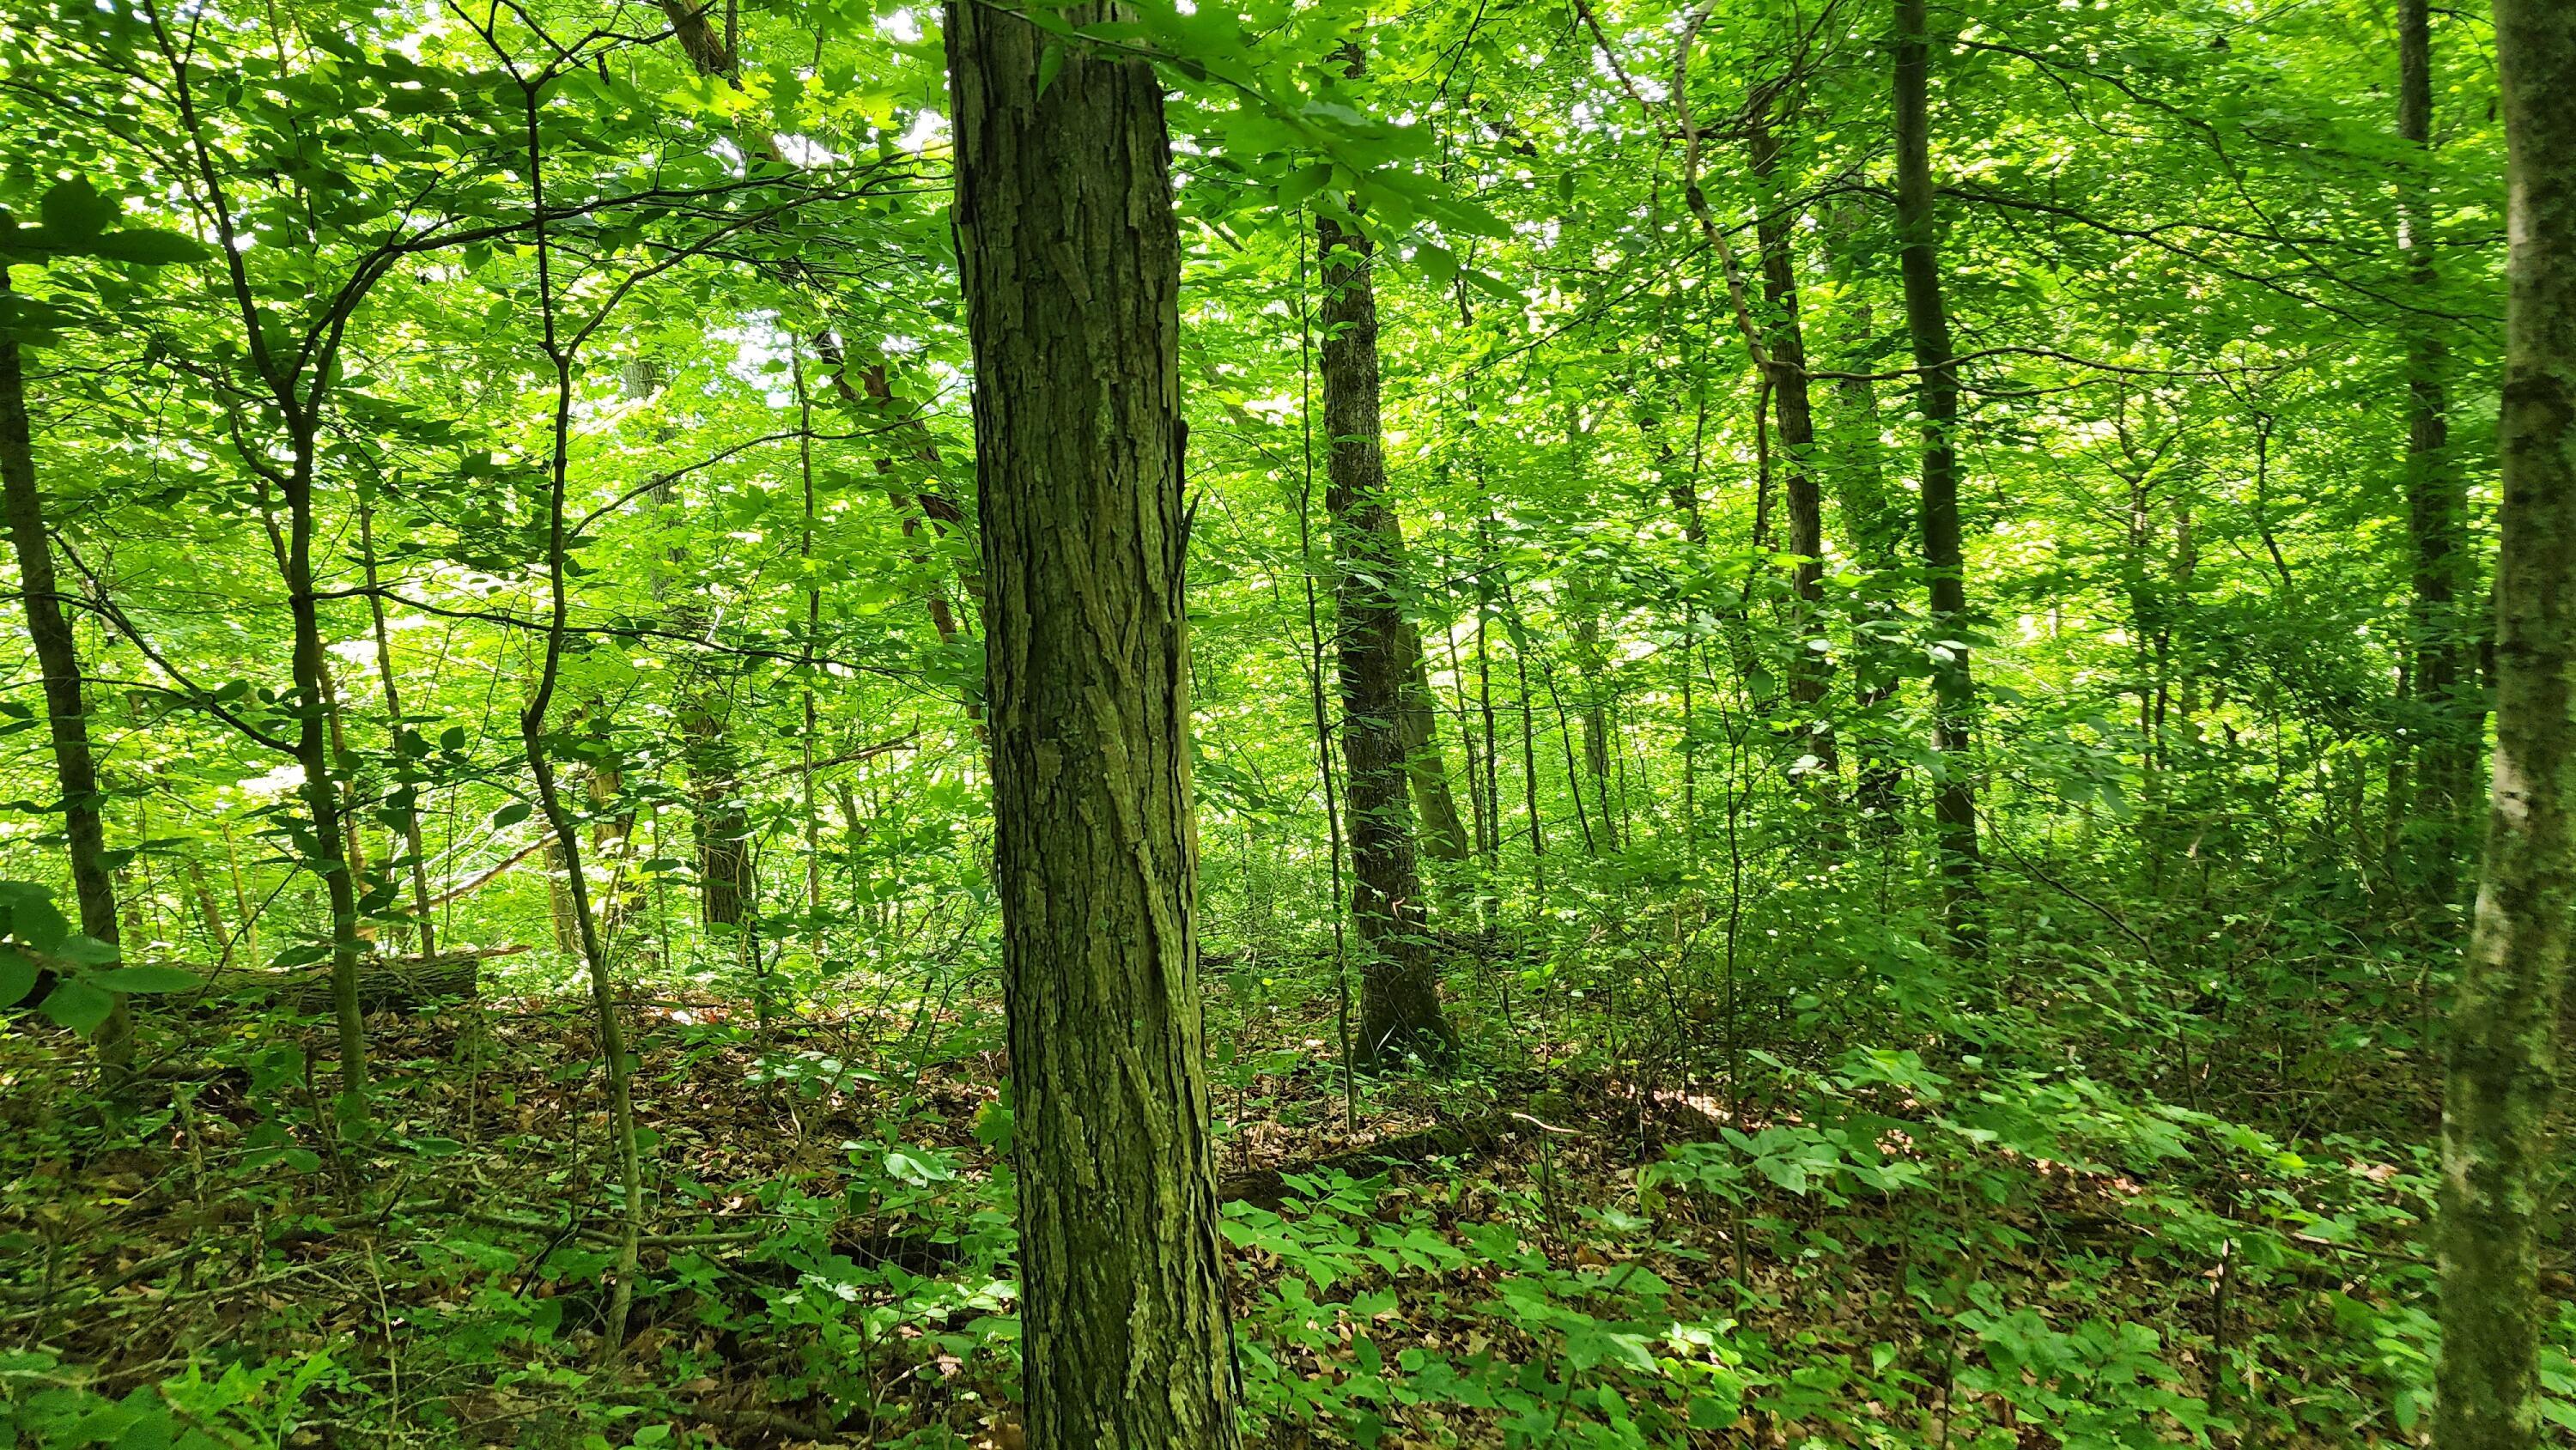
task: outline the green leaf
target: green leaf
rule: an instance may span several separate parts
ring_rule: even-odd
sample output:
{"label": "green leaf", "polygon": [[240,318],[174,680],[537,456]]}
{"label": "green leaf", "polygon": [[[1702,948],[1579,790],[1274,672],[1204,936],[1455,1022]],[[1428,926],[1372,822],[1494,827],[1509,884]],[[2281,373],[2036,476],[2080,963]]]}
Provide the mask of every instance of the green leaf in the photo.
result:
{"label": "green leaf", "polygon": [[1061,71],[1065,57],[1062,41],[1050,40],[1043,50],[1037,66],[1036,95],[1040,97],[1044,96]]}
{"label": "green leaf", "polygon": [[12,947],[0,946],[0,1008],[19,1003],[33,988],[40,973],[37,965],[25,952]]}
{"label": "green leaf", "polygon": [[491,818],[490,823],[494,829],[506,828],[526,820],[532,813],[532,807],[525,801],[514,801],[498,809]]}
{"label": "green leaf", "polygon": [[109,260],[149,265],[165,265],[198,261],[209,255],[209,249],[194,239],[176,232],[144,228],[111,232],[97,238],[86,249],[89,254]]}
{"label": "green leaf", "polygon": [[973,1122],[973,1132],[978,1141],[997,1152],[1006,1154],[1010,1151],[1014,1126],[1013,1112],[1007,1100],[995,1100],[984,1104],[976,1112]]}
{"label": "green leaf", "polygon": [[138,965],[117,968],[90,976],[90,982],[109,990],[130,993],[162,993],[188,990],[202,985],[202,978],[192,972],[169,966]]}
{"label": "green leaf", "polygon": [[[0,335],[15,339],[23,348],[53,345],[59,341],[59,334],[91,320],[91,314],[48,301],[12,293],[0,296]],[[0,234],[0,256],[8,256],[12,250],[5,234]]]}
{"label": "green leaf", "polygon": [[889,1174],[914,1187],[925,1187],[954,1178],[955,1173],[934,1150],[920,1148],[907,1144],[897,1144],[884,1155],[884,1164]]}
{"label": "green leaf", "polygon": [[110,966],[120,960],[121,953],[118,947],[84,934],[76,934],[65,939],[55,950],[54,955],[81,966],[90,967]]}
{"label": "green leaf", "polygon": [[60,948],[71,933],[69,925],[47,894],[38,891],[19,897],[10,903],[10,935],[41,952],[54,952]]}
{"label": "green leaf", "polygon": [[1460,265],[1455,255],[1445,248],[1426,243],[1416,247],[1414,259],[1421,268],[1427,281],[1436,288],[1447,288],[1459,275]]}
{"label": "green leaf", "polygon": [[46,243],[59,250],[92,239],[120,217],[120,209],[86,180],[76,178],[52,187],[39,202],[39,215],[47,235]]}
{"label": "green leaf", "polygon": [[1318,163],[1301,168],[1280,183],[1276,189],[1279,207],[1283,210],[1293,209],[1321,190],[1330,178],[1332,169],[1329,163]]}
{"label": "green leaf", "polygon": [[95,1031],[114,1009],[114,997],[86,980],[68,979],[59,983],[43,1002],[41,1009],[45,1016],[78,1034],[86,1036]]}

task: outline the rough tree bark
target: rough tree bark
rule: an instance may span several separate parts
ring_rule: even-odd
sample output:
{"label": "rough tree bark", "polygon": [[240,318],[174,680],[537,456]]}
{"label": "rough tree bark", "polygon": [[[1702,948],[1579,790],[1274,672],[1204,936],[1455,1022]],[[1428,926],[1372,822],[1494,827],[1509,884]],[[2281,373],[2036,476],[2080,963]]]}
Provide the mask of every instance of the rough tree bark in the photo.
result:
{"label": "rough tree bark", "polygon": [[1875,384],[1867,375],[1876,369],[1874,314],[1856,271],[1846,259],[1861,230],[1860,203],[1847,196],[1824,208],[1829,272],[1840,300],[1839,338],[1845,375],[1836,381],[1832,408],[1827,409],[1824,453],[1832,462],[1833,491],[1848,545],[1873,582],[1852,613],[1853,699],[1863,719],[1856,751],[1855,803],[1870,832],[1886,842],[1900,834],[1904,769],[1868,712],[1896,696],[1901,684],[1893,605],[1883,592],[1896,575],[1903,519],[1889,501],[1881,460],[1881,421]]}
{"label": "rough tree bark", "polygon": [[[1003,10],[961,0],[946,12],[958,173],[956,224],[973,351],[999,897],[1019,1176],[1027,1442],[1037,1450],[1229,1450],[1239,1442],[1196,971],[1181,411],[1178,393],[1179,253],[1160,80],[1149,63],[1086,52]],[[1080,6],[1064,14],[1075,26],[1117,16],[1116,7]]]}
{"label": "rough tree bark", "polygon": [[1940,649],[1933,675],[1936,707],[1933,744],[1944,766],[1934,798],[1936,846],[1945,894],[1945,919],[1956,943],[1974,942],[1979,856],[1972,775],[1973,678],[1964,636],[1967,626],[1959,500],[1961,472],[1955,447],[1960,389],[1940,271],[1929,146],[1928,85],[1931,57],[1926,0],[1895,0],[1894,105],[1900,264],[1909,330],[1919,374],[1918,406],[1924,420],[1919,507],[1929,593],[1929,621]]}
{"label": "rough tree bark", "polygon": [[1835,732],[1823,709],[1833,670],[1823,631],[1823,503],[1816,475],[1818,460],[1798,289],[1791,249],[1792,210],[1767,204],[1778,197],[1779,142],[1766,117],[1755,114],[1748,135],[1749,160],[1766,193],[1766,206],[1756,223],[1766,309],[1766,342],[1770,355],[1773,405],[1786,465],[1784,495],[1790,522],[1789,552],[1797,557],[1792,578],[1791,656],[1786,670],[1790,699],[1809,759],[1799,777],[1819,805],[1831,807],[1838,793],[1840,762]]}
{"label": "rough tree bark", "polygon": [[[121,943],[113,881],[106,862],[99,787],[88,732],[81,671],[74,633],[62,607],[37,479],[19,343],[14,334],[0,330],[0,510],[12,539],[29,635],[41,674],[72,879],[83,933],[112,947]],[[116,993],[113,1007],[92,1038],[97,1060],[112,1073],[125,1069],[132,1057],[131,1019],[125,996]],[[5,264],[0,264],[0,295],[9,290]]]}
{"label": "rough tree bark", "polygon": [[[1470,837],[1456,804],[1438,734],[1435,697],[1428,679],[1427,659],[1418,628],[1408,621],[1405,628],[1405,649],[1410,661],[1402,717],[1402,740],[1412,794],[1422,824],[1424,849],[1434,858],[1454,866],[1471,858]],[[1473,750],[1471,741],[1469,767],[1472,786]]]}
{"label": "rough tree bark", "polygon": [[2434,1444],[2441,1450],[2527,1450],[2541,1439],[2538,1342],[2553,1305],[2540,1293],[2538,1231],[2552,1155],[2547,1125],[2557,1074],[2559,1021],[2576,912],[2576,105],[2576,10],[2557,0],[2495,0],[2494,13],[2508,156],[2508,281],[2506,357],[2498,430],[2503,464],[2496,593],[2496,737],[2484,865],[2470,941],[2450,1015],[2437,1240],[2442,1338]]}
{"label": "rough tree bark", "polygon": [[[2466,629],[2461,600],[2472,592],[2472,558],[2465,535],[2467,507],[2465,481],[2449,449],[2447,422],[2447,344],[2436,318],[2418,314],[2408,320],[2406,373],[2409,399],[2405,484],[2411,547],[2411,688],[2423,736],[2413,743],[2417,765],[2408,835],[2412,836],[2415,878],[2431,901],[2448,902],[2456,891],[2464,822],[2471,807],[2483,712],[2476,685],[2464,666]],[[2429,183],[2433,108],[2428,0],[2399,0],[2397,131],[2425,166],[2401,176],[2398,194],[2399,239],[2416,299],[2429,302],[2437,280]]]}
{"label": "rough tree bark", "polygon": [[1407,1053],[1444,1058],[1455,1044],[1440,1004],[1438,972],[1425,919],[1403,720],[1413,673],[1405,646],[1411,634],[1394,589],[1403,567],[1400,526],[1386,504],[1371,240],[1327,218],[1318,217],[1318,255],[1322,277],[1320,372],[1327,439],[1327,503],[1336,568],[1337,672],[1353,873],[1353,915],[1363,947],[1361,1031],[1355,1054],[1362,1063],[1399,1059]]}

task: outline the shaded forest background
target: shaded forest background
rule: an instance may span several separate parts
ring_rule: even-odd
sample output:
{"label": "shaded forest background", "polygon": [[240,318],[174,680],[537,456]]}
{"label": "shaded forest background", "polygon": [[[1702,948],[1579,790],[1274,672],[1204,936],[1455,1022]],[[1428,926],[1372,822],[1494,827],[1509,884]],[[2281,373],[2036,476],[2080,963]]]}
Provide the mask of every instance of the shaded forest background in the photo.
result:
{"label": "shaded forest background", "polygon": [[[1196,876],[1207,1085],[1246,1438],[1261,1445],[2345,1445],[2425,1442],[2437,1338],[2427,1257],[2447,991],[2466,936],[2485,801],[2506,203],[2493,28],[2484,14],[2397,3],[1469,3],[1380,11],[1256,3],[1036,11],[1038,93],[1104,56],[1153,59],[1170,90]],[[0,21],[2,452],[29,635],[0,682],[0,999],[0,1423],[40,1445],[1021,1445],[1019,1271],[986,688],[987,580],[941,16],[892,4],[21,5]],[[2565,1243],[2542,1245],[2543,1437],[2576,1428]]]}

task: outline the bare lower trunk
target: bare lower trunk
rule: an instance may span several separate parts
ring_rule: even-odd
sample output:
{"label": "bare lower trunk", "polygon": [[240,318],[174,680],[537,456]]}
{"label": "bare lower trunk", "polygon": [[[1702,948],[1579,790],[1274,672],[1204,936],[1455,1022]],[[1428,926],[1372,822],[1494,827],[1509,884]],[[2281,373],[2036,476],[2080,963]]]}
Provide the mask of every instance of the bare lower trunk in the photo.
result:
{"label": "bare lower trunk", "polygon": [[1974,688],[1970,665],[1959,494],[1961,475],[1956,449],[1960,388],[1941,276],[1929,150],[1928,85],[1931,57],[1926,0],[1896,0],[1895,95],[1897,206],[1902,244],[1900,257],[1909,329],[1921,378],[1917,400],[1923,423],[1920,500],[1923,546],[1929,581],[1929,622],[1934,633],[1935,746],[1943,768],[1934,799],[1936,846],[1945,894],[1945,919],[1957,944],[1972,947],[1978,935],[1973,917],[1978,890],[1979,854],[1973,785]]}
{"label": "bare lower trunk", "polygon": [[1888,593],[1897,574],[1902,520],[1889,502],[1882,465],[1881,425],[1876,386],[1869,376],[1874,367],[1875,316],[1844,258],[1860,227],[1859,202],[1846,198],[1824,209],[1833,275],[1846,300],[1838,330],[1845,357],[1828,418],[1827,456],[1831,461],[1834,495],[1850,550],[1869,578],[1851,613],[1854,709],[1862,716],[1856,748],[1855,804],[1867,830],[1885,842],[1900,834],[1904,768],[1872,710],[1896,698],[1902,680],[1894,607]]}
{"label": "bare lower trunk", "polygon": [[326,660],[312,569],[314,436],[309,430],[294,440],[295,464],[284,491],[289,515],[284,565],[293,631],[293,672],[300,715],[295,754],[305,774],[301,792],[307,806],[313,841],[311,868],[321,876],[329,901],[343,1115],[363,1116],[368,1079],[363,1016],[356,988],[361,952],[354,860],[329,741],[329,707],[325,683]]}
{"label": "bare lower trunk", "polygon": [[2434,1443],[2438,1450],[2527,1450],[2541,1442],[2539,1347],[2544,1326],[2557,1311],[2539,1287],[2539,1231],[2547,1184],[2555,1177],[2548,1120],[2557,1077],[2559,1022],[2576,908],[2576,106],[2576,10],[2554,0],[2496,0],[2495,23],[2509,161],[2507,352],[2498,429],[2503,460],[2496,587],[2496,742],[2484,865],[2471,937],[2450,1015],[2437,1238],[2442,1328]]}
{"label": "bare lower trunk", "polygon": [[[75,636],[62,607],[36,474],[19,343],[14,335],[0,329],[0,518],[4,518],[14,547],[25,617],[41,676],[72,881],[83,933],[113,948],[121,943],[113,878],[106,862],[99,787],[88,733],[83,684]],[[93,1036],[94,1056],[112,1074],[121,1073],[133,1057],[131,1020],[125,997],[116,993],[110,1011]],[[0,263],[0,297],[8,292],[5,263]]]}
{"label": "bare lower trunk", "polygon": [[[2409,422],[2405,474],[2411,561],[2412,698],[2421,736],[2407,826],[2415,882],[2431,903],[2448,903],[2456,892],[2467,816],[2473,804],[2484,707],[2476,681],[2465,665],[2468,633],[2462,599],[2473,590],[2473,562],[2465,536],[2467,508],[2465,478],[2448,446],[2448,347],[2436,318],[2434,210],[2428,164],[2401,179],[2398,197],[2400,237],[2413,289],[2427,311],[2407,319]],[[2408,161],[2430,160],[2433,111],[2428,0],[2398,0],[2398,133],[2414,150]]]}
{"label": "bare lower trunk", "polygon": [[[1179,336],[1179,253],[1160,80],[1152,64],[1063,43],[1005,9],[962,1],[949,7],[946,32],[957,133],[956,231],[973,348],[998,886],[1016,1125],[1027,1443],[1045,1450],[1232,1450],[1239,1438],[1197,979]],[[1076,7],[1063,17],[1076,26],[1118,16],[1114,7]]]}
{"label": "bare lower trunk", "polygon": [[1761,258],[1774,409],[1785,466],[1784,494],[1790,526],[1789,552],[1796,557],[1792,577],[1790,652],[1786,673],[1794,727],[1805,744],[1797,779],[1822,807],[1833,808],[1839,792],[1840,757],[1836,736],[1824,704],[1833,671],[1823,628],[1823,526],[1816,443],[1799,298],[1791,247],[1792,212],[1766,205],[1777,196],[1778,142],[1764,118],[1756,117],[1748,140],[1753,169],[1765,184],[1766,206],[1756,226]]}
{"label": "bare lower trunk", "polygon": [[1356,1054],[1362,1062],[1448,1055],[1454,1043],[1442,1012],[1419,869],[1403,721],[1412,673],[1404,644],[1411,634],[1393,589],[1402,567],[1399,527],[1387,508],[1379,413],[1379,378],[1370,241],[1327,219],[1318,219],[1318,247],[1323,283],[1321,370],[1324,424],[1329,443],[1327,500],[1336,566],[1337,672],[1353,875],[1353,913],[1363,951],[1361,1031]]}

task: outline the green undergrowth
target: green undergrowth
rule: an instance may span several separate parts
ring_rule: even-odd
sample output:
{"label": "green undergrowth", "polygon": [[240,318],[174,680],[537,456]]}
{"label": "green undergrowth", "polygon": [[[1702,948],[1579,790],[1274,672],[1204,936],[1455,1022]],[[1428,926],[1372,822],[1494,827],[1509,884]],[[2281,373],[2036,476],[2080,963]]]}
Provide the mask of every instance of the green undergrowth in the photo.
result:
{"label": "green undergrowth", "polygon": [[[1822,1070],[1752,1053],[1734,1103],[1562,1071],[1492,1152],[1376,1173],[1288,1168],[1284,1201],[1229,1203],[1241,1381],[1251,1442],[1278,1447],[1832,1445],[1924,1447],[2417,1444],[2436,1343],[2419,1241],[2430,1187],[2420,1157],[2340,1137],[2297,1143],[2081,1077],[1865,1049]],[[569,1142],[595,1135],[581,1064],[545,1052],[578,1031],[546,1015],[472,1035],[424,1033],[362,1149],[331,1151],[304,1052],[247,1032],[217,1052],[226,1073],[124,1118],[35,1117],[7,1148],[0,1413],[20,1444],[49,1447],[1009,1445],[1018,1374],[1009,1107],[949,1056],[897,1073],[822,1035],[763,1047],[745,1027],[662,1022],[641,1061],[656,1192],[632,1337],[617,1368],[598,1364],[603,1278],[615,1260],[614,1190]],[[1244,1071],[1229,1109],[1228,1172],[1245,1163],[1263,1121],[1330,1122],[1331,1074]],[[2576,1425],[2567,1317],[2549,1363],[2553,1434]],[[963,1022],[918,1040],[971,1047],[985,1029]],[[488,1081],[463,1087],[458,1062],[482,1062]]]}

